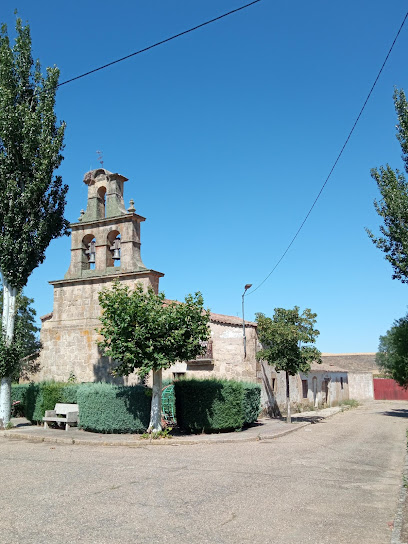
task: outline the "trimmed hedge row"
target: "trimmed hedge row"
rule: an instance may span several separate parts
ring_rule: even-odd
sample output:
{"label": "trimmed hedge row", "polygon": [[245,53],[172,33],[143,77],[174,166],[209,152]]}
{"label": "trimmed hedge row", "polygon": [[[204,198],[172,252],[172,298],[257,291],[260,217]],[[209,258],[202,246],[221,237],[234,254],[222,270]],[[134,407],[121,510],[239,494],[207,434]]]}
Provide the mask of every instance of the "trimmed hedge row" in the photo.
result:
{"label": "trimmed hedge row", "polygon": [[[119,386],[103,383],[71,384],[60,382],[41,382],[36,383],[12,385],[12,401],[20,401],[19,412],[32,422],[41,422],[46,410],[53,410],[56,403],[77,403],[79,407],[79,427],[89,431],[104,433],[140,433],[145,431],[149,424],[151,399],[151,390],[143,386]],[[256,421],[260,410],[260,386],[256,384],[229,380],[203,379],[205,380],[190,379],[175,382],[176,410],[177,423],[182,428],[192,433],[229,431],[241,428]]]}
{"label": "trimmed hedge row", "polygon": [[145,431],[149,424],[151,399],[151,390],[143,386],[117,386],[104,383],[85,384],[78,389],[78,399],[80,419],[80,427],[87,430],[104,433],[140,433]]}
{"label": "trimmed hedge row", "polygon": [[243,387],[244,395],[243,403],[244,417],[244,425],[249,425],[255,423],[257,420],[260,412],[261,394],[261,389],[260,385],[253,383],[245,382],[241,382]]}
{"label": "trimmed hedge row", "polygon": [[177,424],[188,432],[196,433],[203,432],[224,432],[242,428],[245,424],[250,424],[256,421],[260,410],[260,386],[256,384],[230,380],[212,379],[208,380],[186,379],[175,382]]}
{"label": "trimmed hedge row", "polygon": [[116,386],[104,383],[70,384],[62,382],[39,382],[41,383],[19,384],[12,385],[12,401],[20,401],[19,413],[23,414],[26,418],[34,422],[41,422],[46,410],[53,410],[56,403],[71,403],[78,404],[80,417],[79,428],[96,432],[107,433],[135,433],[144,432],[148,426],[150,417],[151,390],[141,386]]}
{"label": "trimmed hedge row", "polygon": [[58,382],[46,381],[46,382],[23,384],[13,384],[11,390],[12,402],[19,401],[20,405],[18,411],[31,421],[36,422],[41,422],[46,410],[52,410],[57,402],[62,403],[77,403],[77,391],[80,386],[79,384],[70,384],[62,382]]}

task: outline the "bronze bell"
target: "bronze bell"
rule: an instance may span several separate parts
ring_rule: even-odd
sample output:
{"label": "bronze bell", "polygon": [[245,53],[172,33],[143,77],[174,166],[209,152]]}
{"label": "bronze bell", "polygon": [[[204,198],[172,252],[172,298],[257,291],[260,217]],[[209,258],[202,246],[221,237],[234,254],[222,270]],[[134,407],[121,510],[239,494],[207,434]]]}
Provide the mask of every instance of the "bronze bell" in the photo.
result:
{"label": "bronze bell", "polygon": [[87,254],[88,258],[88,262],[92,264],[95,264],[95,257],[96,253],[95,248],[95,241],[91,241],[88,248],[85,253]]}
{"label": "bronze bell", "polygon": [[114,242],[110,249],[113,251],[113,260],[120,260],[121,257],[120,252],[120,238],[116,238],[114,241]]}

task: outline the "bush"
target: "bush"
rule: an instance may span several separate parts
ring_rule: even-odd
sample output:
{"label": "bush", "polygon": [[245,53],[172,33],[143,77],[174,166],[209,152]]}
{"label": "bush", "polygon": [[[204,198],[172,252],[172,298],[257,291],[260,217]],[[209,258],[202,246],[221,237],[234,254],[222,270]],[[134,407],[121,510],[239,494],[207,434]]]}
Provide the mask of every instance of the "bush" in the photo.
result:
{"label": "bush", "polygon": [[11,399],[12,403],[16,401],[20,401],[19,414],[24,416],[29,420],[33,421],[33,415],[39,391],[39,385],[31,383],[29,384],[12,384],[11,391]]}
{"label": "bush", "polygon": [[12,402],[16,402],[17,401],[24,405],[26,398],[27,392],[29,385],[30,384],[12,384],[11,392]]}
{"label": "bush", "polygon": [[180,427],[190,432],[196,433],[201,432],[224,432],[242,428],[246,424],[254,422],[259,414],[260,394],[260,387],[255,384],[217,379],[203,380],[191,379],[175,381],[176,405],[176,412],[177,422]]}
{"label": "bush", "polygon": [[70,403],[79,405],[80,421],[80,427],[89,430],[99,432],[142,432],[148,427],[150,416],[151,390],[142,386],[126,387],[99,383],[77,384],[62,382],[45,381],[45,382],[12,385],[12,401],[20,401],[19,412],[32,422],[41,422],[46,410],[53,410],[56,403]]}
{"label": "bush", "polygon": [[[12,384],[11,392],[12,410],[13,417],[23,416],[25,413],[24,407],[25,405],[29,384]],[[13,408],[14,403],[17,403],[14,409]]]}
{"label": "bush", "polygon": [[339,402],[339,406],[345,406],[343,405],[350,406],[351,408],[355,408],[359,406],[360,406],[360,404],[357,400],[353,399],[346,399]]}
{"label": "bush", "polygon": [[78,390],[81,386],[81,384],[73,384],[67,383],[69,384],[65,384],[65,386],[61,391],[61,400],[59,400],[59,402],[77,404],[77,396]]}
{"label": "bush", "polygon": [[261,393],[261,389],[259,385],[254,383],[247,383],[241,382],[243,387],[244,397],[243,401],[244,419],[244,425],[249,425],[256,422],[258,418],[260,411]]}
{"label": "bush", "polygon": [[63,394],[63,390],[66,386],[66,383],[49,381],[45,382],[39,383],[39,391],[36,399],[34,412],[32,417],[34,421],[41,421],[45,414],[45,410],[53,410],[57,402],[62,402]]}
{"label": "bush", "polygon": [[69,384],[65,382],[60,382],[46,381],[44,382],[25,384],[13,384],[11,394],[12,398],[12,402],[16,401],[20,401],[19,414],[23,415],[31,421],[37,422],[41,422],[46,410],[53,410],[56,403],[77,403],[77,391],[80,386],[76,384]]}
{"label": "bush", "polygon": [[139,385],[133,386],[119,386],[103,383],[82,384],[78,389],[77,394],[79,409],[80,428],[90,431],[105,433],[137,433],[144,432],[149,425],[151,400],[151,390]]}

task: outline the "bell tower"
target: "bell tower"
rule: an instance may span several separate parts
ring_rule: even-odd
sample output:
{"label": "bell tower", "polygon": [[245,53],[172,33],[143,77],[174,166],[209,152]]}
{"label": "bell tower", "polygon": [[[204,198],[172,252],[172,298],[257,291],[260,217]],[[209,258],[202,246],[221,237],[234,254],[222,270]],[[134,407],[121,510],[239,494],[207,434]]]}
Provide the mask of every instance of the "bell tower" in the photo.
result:
{"label": "bell tower", "polygon": [[135,213],[134,203],[131,199],[129,207],[126,211],[123,195],[124,183],[129,180],[123,176],[112,173],[102,168],[86,173],[83,181],[88,187],[88,197],[86,211],[82,210],[77,223],[71,224],[72,233],[71,240],[71,263],[64,279],[87,278],[116,274],[139,272],[147,270],[141,259],[140,250],[140,224],[146,219]]}
{"label": "bell tower", "polygon": [[124,183],[128,181],[124,176],[100,168],[86,173],[83,180],[89,189],[86,210],[82,210],[77,222],[71,224],[71,262],[64,279],[50,282],[54,289],[54,303],[53,312],[42,318],[41,340],[43,347],[40,357],[41,372],[35,376],[35,380],[50,379],[66,381],[72,372],[79,381],[110,380],[108,360],[101,356],[96,343],[101,311],[98,299],[99,292],[116,279],[133,289],[136,284],[141,284],[146,288],[151,287],[157,294],[159,287],[159,279],[165,274],[146,268],[141,257],[140,227],[145,218],[137,214],[132,199],[127,210],[124,201]]}

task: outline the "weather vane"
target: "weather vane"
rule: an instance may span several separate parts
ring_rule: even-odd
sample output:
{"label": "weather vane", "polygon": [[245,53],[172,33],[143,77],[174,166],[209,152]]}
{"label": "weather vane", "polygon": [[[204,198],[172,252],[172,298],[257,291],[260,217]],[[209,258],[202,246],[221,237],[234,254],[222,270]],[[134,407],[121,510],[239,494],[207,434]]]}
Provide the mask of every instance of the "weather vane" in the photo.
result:
{"label": "weather vane", "polygon": [[96,151],[97,155],[97,158],[100,163],[103,169],[104,160],[103,162],[103,155],[102,151],[98,150]]}

